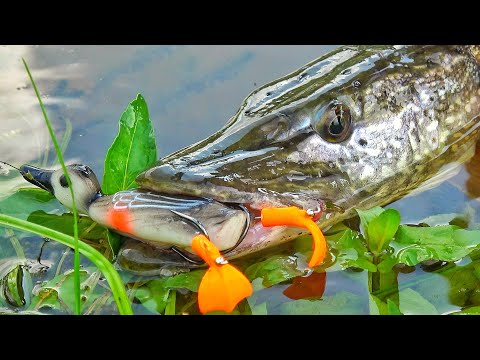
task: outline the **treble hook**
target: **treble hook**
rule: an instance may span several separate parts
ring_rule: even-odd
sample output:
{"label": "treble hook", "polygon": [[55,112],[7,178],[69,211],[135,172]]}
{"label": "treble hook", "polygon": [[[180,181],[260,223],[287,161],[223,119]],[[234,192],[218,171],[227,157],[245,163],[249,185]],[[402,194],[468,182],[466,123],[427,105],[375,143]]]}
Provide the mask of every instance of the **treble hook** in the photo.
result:
{"label": "treble hook", "polygon": [[[246,216],[246,220],[245,225],[239,238],[233,247],[221,252],[223,254],[229,253],[239,246],[241,242],[245,239],[251,224],[250,214],[248,210],[244,205],[240,204],[227,204],[230,206],[236,207],[243,211]],[[205,227],[196,219],[190,216],[174,210],[169,210],[178,216],[183,218],[189,221],[205,236],[209,239],[208,233]],[[187,253],[175,246],[172,246],[171,249],[187,261],[196,265],[201,265],[205,263],[203,262],[191,257],[189,253],[187,256]]]}
{"label": "treble hook", "polygon": [[[178,216],[187,220],[193,224],[197,229],[199,229],[202,234],[208,238],[208,233],[205,227],[196,219],[190,216],[177,211],[173,210],[170,209],[171,212]],[[196,265],[203,265],[205,261],[193,258],[185,252],[176,246],[172,246],[171,249],[173,251],[189,262]]]}
{"label": "treble hook", "polygon": [[234,246],[222,252],[222,254],[226,254],[229,253],[239,246],[240,244],[245,238],[247,234],[251,224],[251,220],[250,213],[246,207],[242,204],[234,203],[236,204],[230,204],[230,206],[238,207],[241,210],[245,213],[246,217],[246,221],[242,233]]}

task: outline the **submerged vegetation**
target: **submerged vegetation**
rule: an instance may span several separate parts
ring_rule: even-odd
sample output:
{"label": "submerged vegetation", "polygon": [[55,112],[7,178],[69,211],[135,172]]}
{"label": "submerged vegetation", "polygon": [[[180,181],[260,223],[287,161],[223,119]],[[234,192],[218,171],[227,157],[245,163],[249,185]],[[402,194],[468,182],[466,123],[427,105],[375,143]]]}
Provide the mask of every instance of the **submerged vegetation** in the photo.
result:
{"label": "submerged vegetation", "polygon": [[[377,207],[366,211],[358,209],[358,217],[334,226],[325,233],[329,251],[324,264],[312,270],[306,265],[312,251],[310,236],[302,236],[285,245],[232,262],[244,272],[253,285],[254,293],[236,307],[232,314],[441,314],[445,313],[480,314],[480,228],[462,214],[439,214],[415,224],[402,224],[401,215],[397,210]],[[205,269],[200,269],[165,277],[144,277],[116,271],[113,264],[122,241],[119,236],[86,217],[58,210],[63,208],[53,196],[45,191],[32,187],[20,189],[0,201],[0,313],[55,314],[59,313],[106,314],[199,314],[196,294]],[[157,160],[157,149],[153,129],[144,98],[140,94],[127,107],[120,119],[119,132],[106,156],[102,188],[108,194],[134,187],[136,175]],[[52,244],[54,260],[29,260],[24,254],[32,245],[41,249],[46,243],[32,233],[59,243]],[[40,104],[52,137],[59,162],[65,171],[61,148],[56,141],[47,115],[39,97]],[[329,277],[344,279],[348,287],[328,289],[326,285]],[[75,249],[82,257],[72,256],[62,245]],[[403,281],[398,280],[417,269],[424,269]]]}

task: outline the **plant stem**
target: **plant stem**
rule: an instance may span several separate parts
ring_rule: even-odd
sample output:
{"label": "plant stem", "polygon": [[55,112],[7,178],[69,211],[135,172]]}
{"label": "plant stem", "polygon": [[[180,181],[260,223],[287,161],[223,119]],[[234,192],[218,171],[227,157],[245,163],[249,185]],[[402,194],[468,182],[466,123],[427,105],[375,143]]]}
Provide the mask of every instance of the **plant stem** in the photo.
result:
{"label": "plant stem", "polygon": [[[120,276],[109,261],[100,253],[92,247],[79,240],[78,245],[78,249],[80,253],[85,256],[98,267],[105,277],[110,287],[117,305],[120,314],[133,314],[133,312]],[[74,238],[70,236],[43,226],[9,216],[4,214],[0,214],[0,224],[23,231],[27,231],[54,240],[74,249],[75,243]]]}
{"label": "plant stem", "polygon": [[176,313],[176,292],[175,290],[171,290],[168,298],[164,314],[167,315],[175,315]]}
{"label": "plant stem", "polygon": [[80,275],[79,277],[80,260],[78,246],[78,216],[75,204],[74,190],[62,156],[62,152],[54,133],[52,126],[45,109],[35,82],[32,76],[26,61],[22,58],[23,63],[27,72],[33,87],[41,108],[44,118],[52,140],[59,163],[60,162],[63,172],[68,184],[72,200],[72,209],[74,220],[73,224],[74,242],[74,284],[75,306],[75,314],[80,315],[81,313],[80,288]]}

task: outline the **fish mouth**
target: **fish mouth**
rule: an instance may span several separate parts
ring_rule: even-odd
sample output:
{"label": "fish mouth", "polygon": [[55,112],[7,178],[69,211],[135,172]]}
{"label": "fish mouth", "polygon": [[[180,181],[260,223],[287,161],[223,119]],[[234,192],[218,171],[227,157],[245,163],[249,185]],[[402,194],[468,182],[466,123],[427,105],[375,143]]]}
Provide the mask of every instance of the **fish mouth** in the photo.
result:
{"label": "fish mouth", "polygon": [[274,179],[269,179],[265,181],[256,181],[252,185],[240,180],[225,181],[226,185],[208,178],[203,178],[199,181],[173,181],[170,179],[160,179],[148,171],[137,178],[142,187],[162,194],[190,196],[208,198],[227,204],[241,204],[246,206],[253,211],[260,211],[264,208],[295,206],[305,210],[319,208],[325,211],[326,207],[325,203],[332,203],[331,199],[327,198],[320,198],[313,193],[315,192],[304,191],[309,188],[302,183],[310,182],[310,188],[318,188],[319,184],[334,180],[338,175],[331,174],[321,178],[309,178],[303,181],[291,181],[285,176],[280,176]]}
{"label": "fish mouth", "polygon": [[[279,192],[265,188],[259,188],[254,192],[245,191],[233,187],[221,186],[207,182],[201,184],[184,182],[179,183],[171,182],[155,182],[153,190],[161,194],[167,194],[171,196],[191,196],[212,199],[227,206],[241,210],[245,213],[245,223],[240,236],[233,247],[222,250],[222,254],[230,260],[292,239],[298,236],[308,233],[307,229],[283,226],[277,226],[273,228],[263,227],[261,220],[261,211],[265,208],[294,206],[306,210],[315,210],[314,221],[320,221],[334,212],[343,212],[342,208],[327,200],[321,199],[311,194],[290,192]],[[174,251],[190,264],[202,265],[203,261],[188,249],[181,249],[173,247]],[[208,237],[210,236],[198,219],[189,217],[189,221]]]}

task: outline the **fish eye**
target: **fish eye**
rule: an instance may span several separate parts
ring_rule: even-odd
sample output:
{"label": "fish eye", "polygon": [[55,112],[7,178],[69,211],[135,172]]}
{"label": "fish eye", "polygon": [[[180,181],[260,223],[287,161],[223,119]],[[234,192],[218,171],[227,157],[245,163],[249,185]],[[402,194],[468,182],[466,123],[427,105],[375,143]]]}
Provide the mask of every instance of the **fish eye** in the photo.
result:
{"label": "fish eye", "polygon": [[66,179],[65,175],[61,175],[60,180],[59,178],[60,185],[64,188],[68,188],[68,183]]}
{"label": "fish eye", "polygon": [[319,135],[325,140],[332,143],[337,143],[345,141],[352,133],[352,119],[350,109],[345,104],[338,102],[333,102],[319,112],[318,120],[314,126]]}

